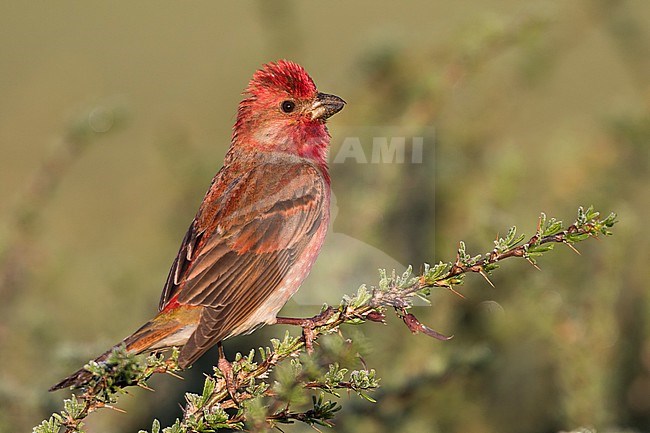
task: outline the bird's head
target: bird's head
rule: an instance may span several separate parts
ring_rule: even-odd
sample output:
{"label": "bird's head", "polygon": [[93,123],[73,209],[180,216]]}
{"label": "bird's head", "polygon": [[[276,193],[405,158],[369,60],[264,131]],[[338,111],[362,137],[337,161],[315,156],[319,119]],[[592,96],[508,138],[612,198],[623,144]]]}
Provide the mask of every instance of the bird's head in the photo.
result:
{"label": "bird's head", "polygon": [[255,73],[244,93],[247,97],[240,103],[236,122],[233,132],[233,147],[250,148],[257,150],[288,152],[304,157],[312,158],[318,162],[325,163],[330,138],[325,123],[328,118],[342,109],[346,102],[336,96],[318,92],[312,79],[300,65],[286,60],[265,64]]}

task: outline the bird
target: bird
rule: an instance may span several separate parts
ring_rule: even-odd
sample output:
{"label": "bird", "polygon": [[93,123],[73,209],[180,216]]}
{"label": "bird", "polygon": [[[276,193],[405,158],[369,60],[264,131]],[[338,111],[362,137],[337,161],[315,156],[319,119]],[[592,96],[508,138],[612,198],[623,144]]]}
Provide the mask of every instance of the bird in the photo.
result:
{"label": "bird", "polygon": [[[214,177],[182,241],[163,288],[157,314],[131,335],[95,359],[98,364],[106,360],[115,347],[124,347],[129,354],[148,353],[175,346],[180,348],[178,364],[181,369],[189,367],[210,348],[228,338],[252,332],[262,326],[276,323],[278,312],[297,290],[309,273],[321,249],[329,223],[331,181],[326,160],[331,138],[325,122],[347,104],[341,97],[318,91],[312,79],[302,66],[286,59],[264,64],[254,74],[243,93],[244,98],[239,104],[230,142],[222,167]],[[50,391],[71,387],[80,389],[94,378],[91,372],[82,368],[51,387]]]}

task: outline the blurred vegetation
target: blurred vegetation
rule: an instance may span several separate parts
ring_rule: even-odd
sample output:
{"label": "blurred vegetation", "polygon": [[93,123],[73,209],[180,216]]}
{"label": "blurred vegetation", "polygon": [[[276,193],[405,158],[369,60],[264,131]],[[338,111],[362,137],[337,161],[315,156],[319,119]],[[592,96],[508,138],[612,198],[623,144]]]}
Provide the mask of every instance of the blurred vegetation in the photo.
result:
{"label": "blurred vegetation", "polygon": [[[493,279],[495,291],[479,277],[467,283],[465,300],[443,294],[415,314],[436,329],[457,337],[444,345],[421,336],[410,337],[403,326],[369,327],[363,334],[364,358],[382,380],[376,404],[351,400],[337,416],[336,432],[575,432],[582,426],[602,432],[650,432],[650,238],[643,225],[650,217],[650,6],[647,2],[603,0],[549,1],[533,5],[515,1],[433,2],[422,0],[408,4],[280,2],[276,8],[264,3],[83,3],[63,0],[50,10],[34,3],[0,3],[0,147],[0,243],[2,275],[0,290],[0,432],[26,431],[59,407],[60,396],[44,392],[52,383],[132,331],[155,312],[158,294],[178,244],[225,152],[239,94],[257,66],[284,56],[303,64],[322,90],[343,96],[349,104],[331,123],[334,156],[346,136],[359,135],[369,155],[373,128],[396,130],[403,136],[436,137],[425,141],[424,164],[332,164],[332,175],[338,210],[332,234],[345,234],[404,264],[449,260],[459,238],[479,246],[509,225],[535,219],[541,209],[554,215],[571,216],[577,204],[592,203],[600,210],[617,210],[621,223],[610,241],[583,245],[580,258],[567,249],[540,260],[541,273],[524,263],[509,263]],[[166,426],[181,414],[177,404],[185,391],[201,392],[202,378],[217,356],[208,354],[180,381],[162,376],[152,383],[157,393],[137,392],[120,403],[129,416],[107,411],[88,421],[88,431],[118,432],[149,428],[155,416]],[[304,289],[314,294],[345,282],[349,290],[376,273],[356,249],[325,249]],[[75,119],[85,116],[95,134],[107,127],[95,109],[108,107],[128,114],[128,121],[111,134],[91,135],[83,151],[64,158]],[[271,327],[226,343],[226,353],[244,352],[284,333],[283,327]],[[65,161],[42,195],[32,193],[49,161]],[[291,302],[284,314],[310,316],[320,308]],[[294,425],[284,431],[311,431],[310,427]],[[532,234],[533,224],[519,229]]]}

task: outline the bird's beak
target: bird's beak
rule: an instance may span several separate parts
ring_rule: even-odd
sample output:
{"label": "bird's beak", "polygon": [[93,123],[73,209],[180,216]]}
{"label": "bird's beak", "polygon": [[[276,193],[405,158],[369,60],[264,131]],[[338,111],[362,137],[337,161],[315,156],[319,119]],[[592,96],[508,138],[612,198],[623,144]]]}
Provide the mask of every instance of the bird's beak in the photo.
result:
{"label": "bird's beak", "polygon": [[341,98],[334,95],[322,93],[318,93],[316,98],[310,109],[312,120],[318,119],[325,120],[340,111],[344,106],[346,102]]}

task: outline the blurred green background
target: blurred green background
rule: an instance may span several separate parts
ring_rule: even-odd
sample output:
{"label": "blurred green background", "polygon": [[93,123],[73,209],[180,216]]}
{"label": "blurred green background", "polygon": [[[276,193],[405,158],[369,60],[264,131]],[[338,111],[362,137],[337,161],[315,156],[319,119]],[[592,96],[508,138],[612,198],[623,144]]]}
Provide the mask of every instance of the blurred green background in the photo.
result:
{"label": "blurred green background", "polygon": [[[541,273],[522,261],[506,262],[494,276],[495,291],[479,277],[470,277],[462,290],[467,300],[442,292],[433,295],[433,307],[416,308],[420,320],[456,338],[445,343],[410,334],[400,322],[343,329],[343,334],[363,341],[365,361],[383,378],[376,405],[345,396],[336,432],[555,432],[589,426],[601,432],[650,432],[650,238],[646,225],[650,218],[650,2],[593,0],[528,2],[501,0],[477,1],[419,1],[407,2],[152,2],[0,2],[0,432],[27,431],[59,407],[67,392],[47,393],[47,387],[126,335],[154,314],[160,291],[185,230],[225,152],[240,93],[255,69],[265,62],[287,57],[304,65],[321,89],[347,99],[348,107],[330,121],[333,156],[347,137],[357,137],[369,157],[374,136],[424,137],[423,164],[360,164],[351,159],[331,166],[337,213],[330,239],[303,293],[286,306],[286,314],[312,315],[333,290],[354,292],[360,282],[376,282],[376,268],[452,260],[461,238],[475,254],[490,250],[495,235],[514,225],[531,235],[541,210],[570,222],[580,204],[620,213],[613,238],[580,244],[581,257],[563,247],[540,259]],[[118,403],[128,414],[104,411],[87,418],[88,431],[110,433],[148,427],[155,416],[168,426],[180,413],[183,391],[195,390],[216,356],[212,352],[187,374],[184,382],[165,376],[152,381],[157,393],[135,392]],[[254,335],[228,341],[227,352],[256,347],[285,331],[269,326]],[[313,431],[308,426],[284,427],[287,432]]]}

